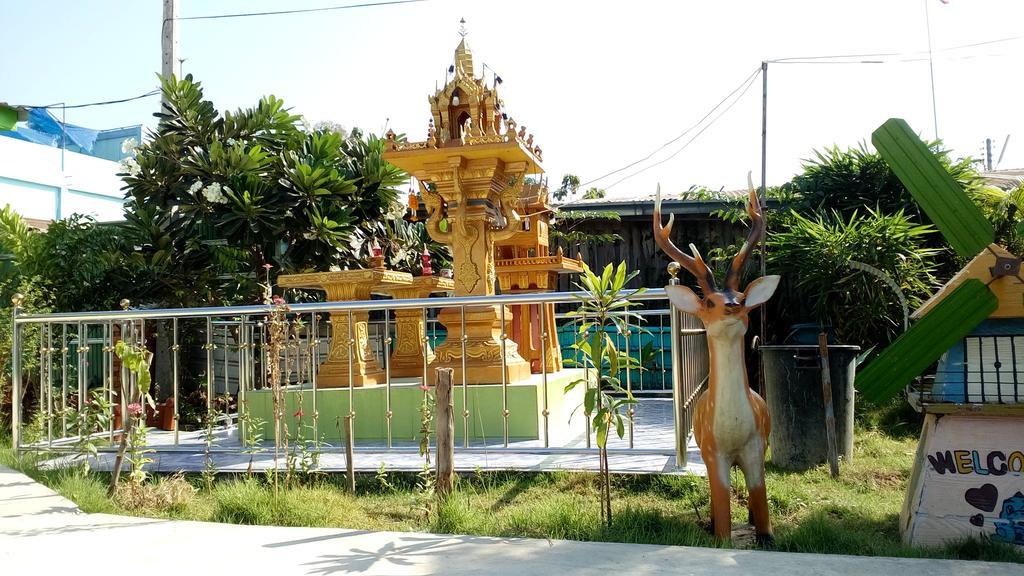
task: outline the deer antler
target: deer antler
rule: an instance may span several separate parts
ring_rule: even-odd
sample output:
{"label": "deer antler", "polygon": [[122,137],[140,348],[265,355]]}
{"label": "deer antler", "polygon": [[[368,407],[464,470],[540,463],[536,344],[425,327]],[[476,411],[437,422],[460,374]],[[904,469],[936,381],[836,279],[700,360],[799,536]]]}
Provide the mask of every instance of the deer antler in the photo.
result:
{"label": "deer antler", "polygon": [[749,194],[747,208],[751,221],[750,229],[743,245],[734,258],[725,276],[725,283],[728,290],[739,291],[739,282],[746,259],[760,241],[764,234],[766,226],[758,197],[753,185],[750,172],[748,172],[748,186]]}
{"label": "deer antler", "polygon": [[716,291],[716,284],[712,272],[691,243],[691,247],[696,257],[688,255],[673,244],[670,238],[672,228],[674,221],[674,215],[670,215],[667,225],[662,226],[660,187],[660,183],[657,188],[654,212],[654,235],[656,243],[667,255],[696,277],[704,296]]}

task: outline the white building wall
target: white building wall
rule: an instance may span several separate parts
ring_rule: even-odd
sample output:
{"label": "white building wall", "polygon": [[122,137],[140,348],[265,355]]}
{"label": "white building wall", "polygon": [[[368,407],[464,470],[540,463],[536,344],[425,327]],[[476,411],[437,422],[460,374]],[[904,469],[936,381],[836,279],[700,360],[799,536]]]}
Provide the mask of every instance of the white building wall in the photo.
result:
{"label": "white building wall", "polygon": [[61,149],[0,136],[0,206],[8,204],[24,217],[45,220],[67,217],[73,213],[90,214],[100,221],[122,220],[124,202],[121,179],[115,174],[120,170],[118,163],[74,152],[63,152],[63,170]]}

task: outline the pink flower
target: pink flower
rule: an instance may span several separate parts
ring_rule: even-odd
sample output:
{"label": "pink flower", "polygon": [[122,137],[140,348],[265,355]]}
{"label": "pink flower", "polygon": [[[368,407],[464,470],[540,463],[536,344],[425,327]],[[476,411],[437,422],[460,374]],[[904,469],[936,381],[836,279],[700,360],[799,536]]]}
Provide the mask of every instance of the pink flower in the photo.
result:
{"label": "pink flower", "polygon": [[426,392],[430,390],[430,386],[428,384],[424,383],[419,386],[420,389]]}
{"label": "pink flower", "polygon": [[304,414],[304,413],[301,408],[299,410],[294,413],[294,417],[301,418]]}
{"label": "pink flower", "polygon": [[265,263],[263,266],[264,269],[269,271],[269,270],[273,268],[273,267],[274,266],[269,263]]}
{"label": "pink flower", "polygon": [[272,303],[275,305],[280,306],[285,304],[285,301],[281,296],[277,295],[273,295],[271,299]]}
{"label": "pink flower", "polygon": [[130,416],[138,417],[142,414],[143,409],[140,403],[130,403],[127,407],[127,411]]}

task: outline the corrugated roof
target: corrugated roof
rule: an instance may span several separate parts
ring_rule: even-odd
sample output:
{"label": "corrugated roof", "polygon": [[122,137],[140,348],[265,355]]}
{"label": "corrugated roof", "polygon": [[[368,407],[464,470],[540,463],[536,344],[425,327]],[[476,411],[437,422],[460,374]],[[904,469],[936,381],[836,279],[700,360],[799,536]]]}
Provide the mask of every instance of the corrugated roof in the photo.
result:
{"label": "corrugated roof", "polygon": [[1024,168],[1017,169],[995,170],[988,172],[984,172],[981,174],[988,184],[1004,189],[1004,190],[1014,188],[1024,181]]}
{"label": "corrugated roof", "polygon": [[[596,199],[581,199],[571,200],[559,205],[559,208],[570,210],[575,209],[594,209],[602,206],[637,203],[653,203],[655,199],[655,193],[648,193],[631,196],[608,196]],[[684,199],[684,193],[670,193],[662,192],[662,199],[663,203],[680,202],[705,203],[715,200],[690,198]],[[731,200],[747,197],[748,189],[737,189],[739,190],[720,191],[713,193],[725,199]]]}

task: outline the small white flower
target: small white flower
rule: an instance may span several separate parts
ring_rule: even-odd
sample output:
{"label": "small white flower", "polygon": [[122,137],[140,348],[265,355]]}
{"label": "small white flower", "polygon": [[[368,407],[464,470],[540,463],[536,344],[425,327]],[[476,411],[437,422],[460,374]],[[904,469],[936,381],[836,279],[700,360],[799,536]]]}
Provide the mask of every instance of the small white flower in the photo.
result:
{"label": "small white flower", "polygon": [[206,200],[212,203],[226,204],[230,202],[227,197],[223,194],[221,184],[214,182],[204,188],[202,193]]}
{"label": "small white flower", "polygon": [[306,232],[302,235],[304,239],[309,240],[314,240],[316,237],[314,233],[312,232]]}
{"label": "small white flower", "polygon": [[134,137],[132,137],[123,141],[121,145],[121,149],[122,153],[126,154],[134,152],[138,146],[138,143]]}
{"label": "small white flower", "polygon": [[188,190],[188,194],[194,195],[200,191],[203,187],[203,184],[201,180],[196,180],[190,187]]}
{"label": "small white flower", "polygon": [[230,138],[230,137],[226,139],[226,143],[231,146],[234,146],[237,142],[234,138]]}
{"label": "small white flower", "polygon": [[341,271],[341,267],[337,265],[332,265],[329,267],[329,271],[332,272],[337,272]]}
{"label": "small white flower", "polygon": [[403,218],[407,210],[407,206],[400,202],[394,202],[388,207],[387,214],[387,218],[393,220],[398,220]]}
{"label": "small white flower", "polygon": [[129,157],[121,161],[120,166],[122,171],[128,174],[129,176],[134,177],[138,176],[141,172],[141,168],[137,161],[133,158]]}

